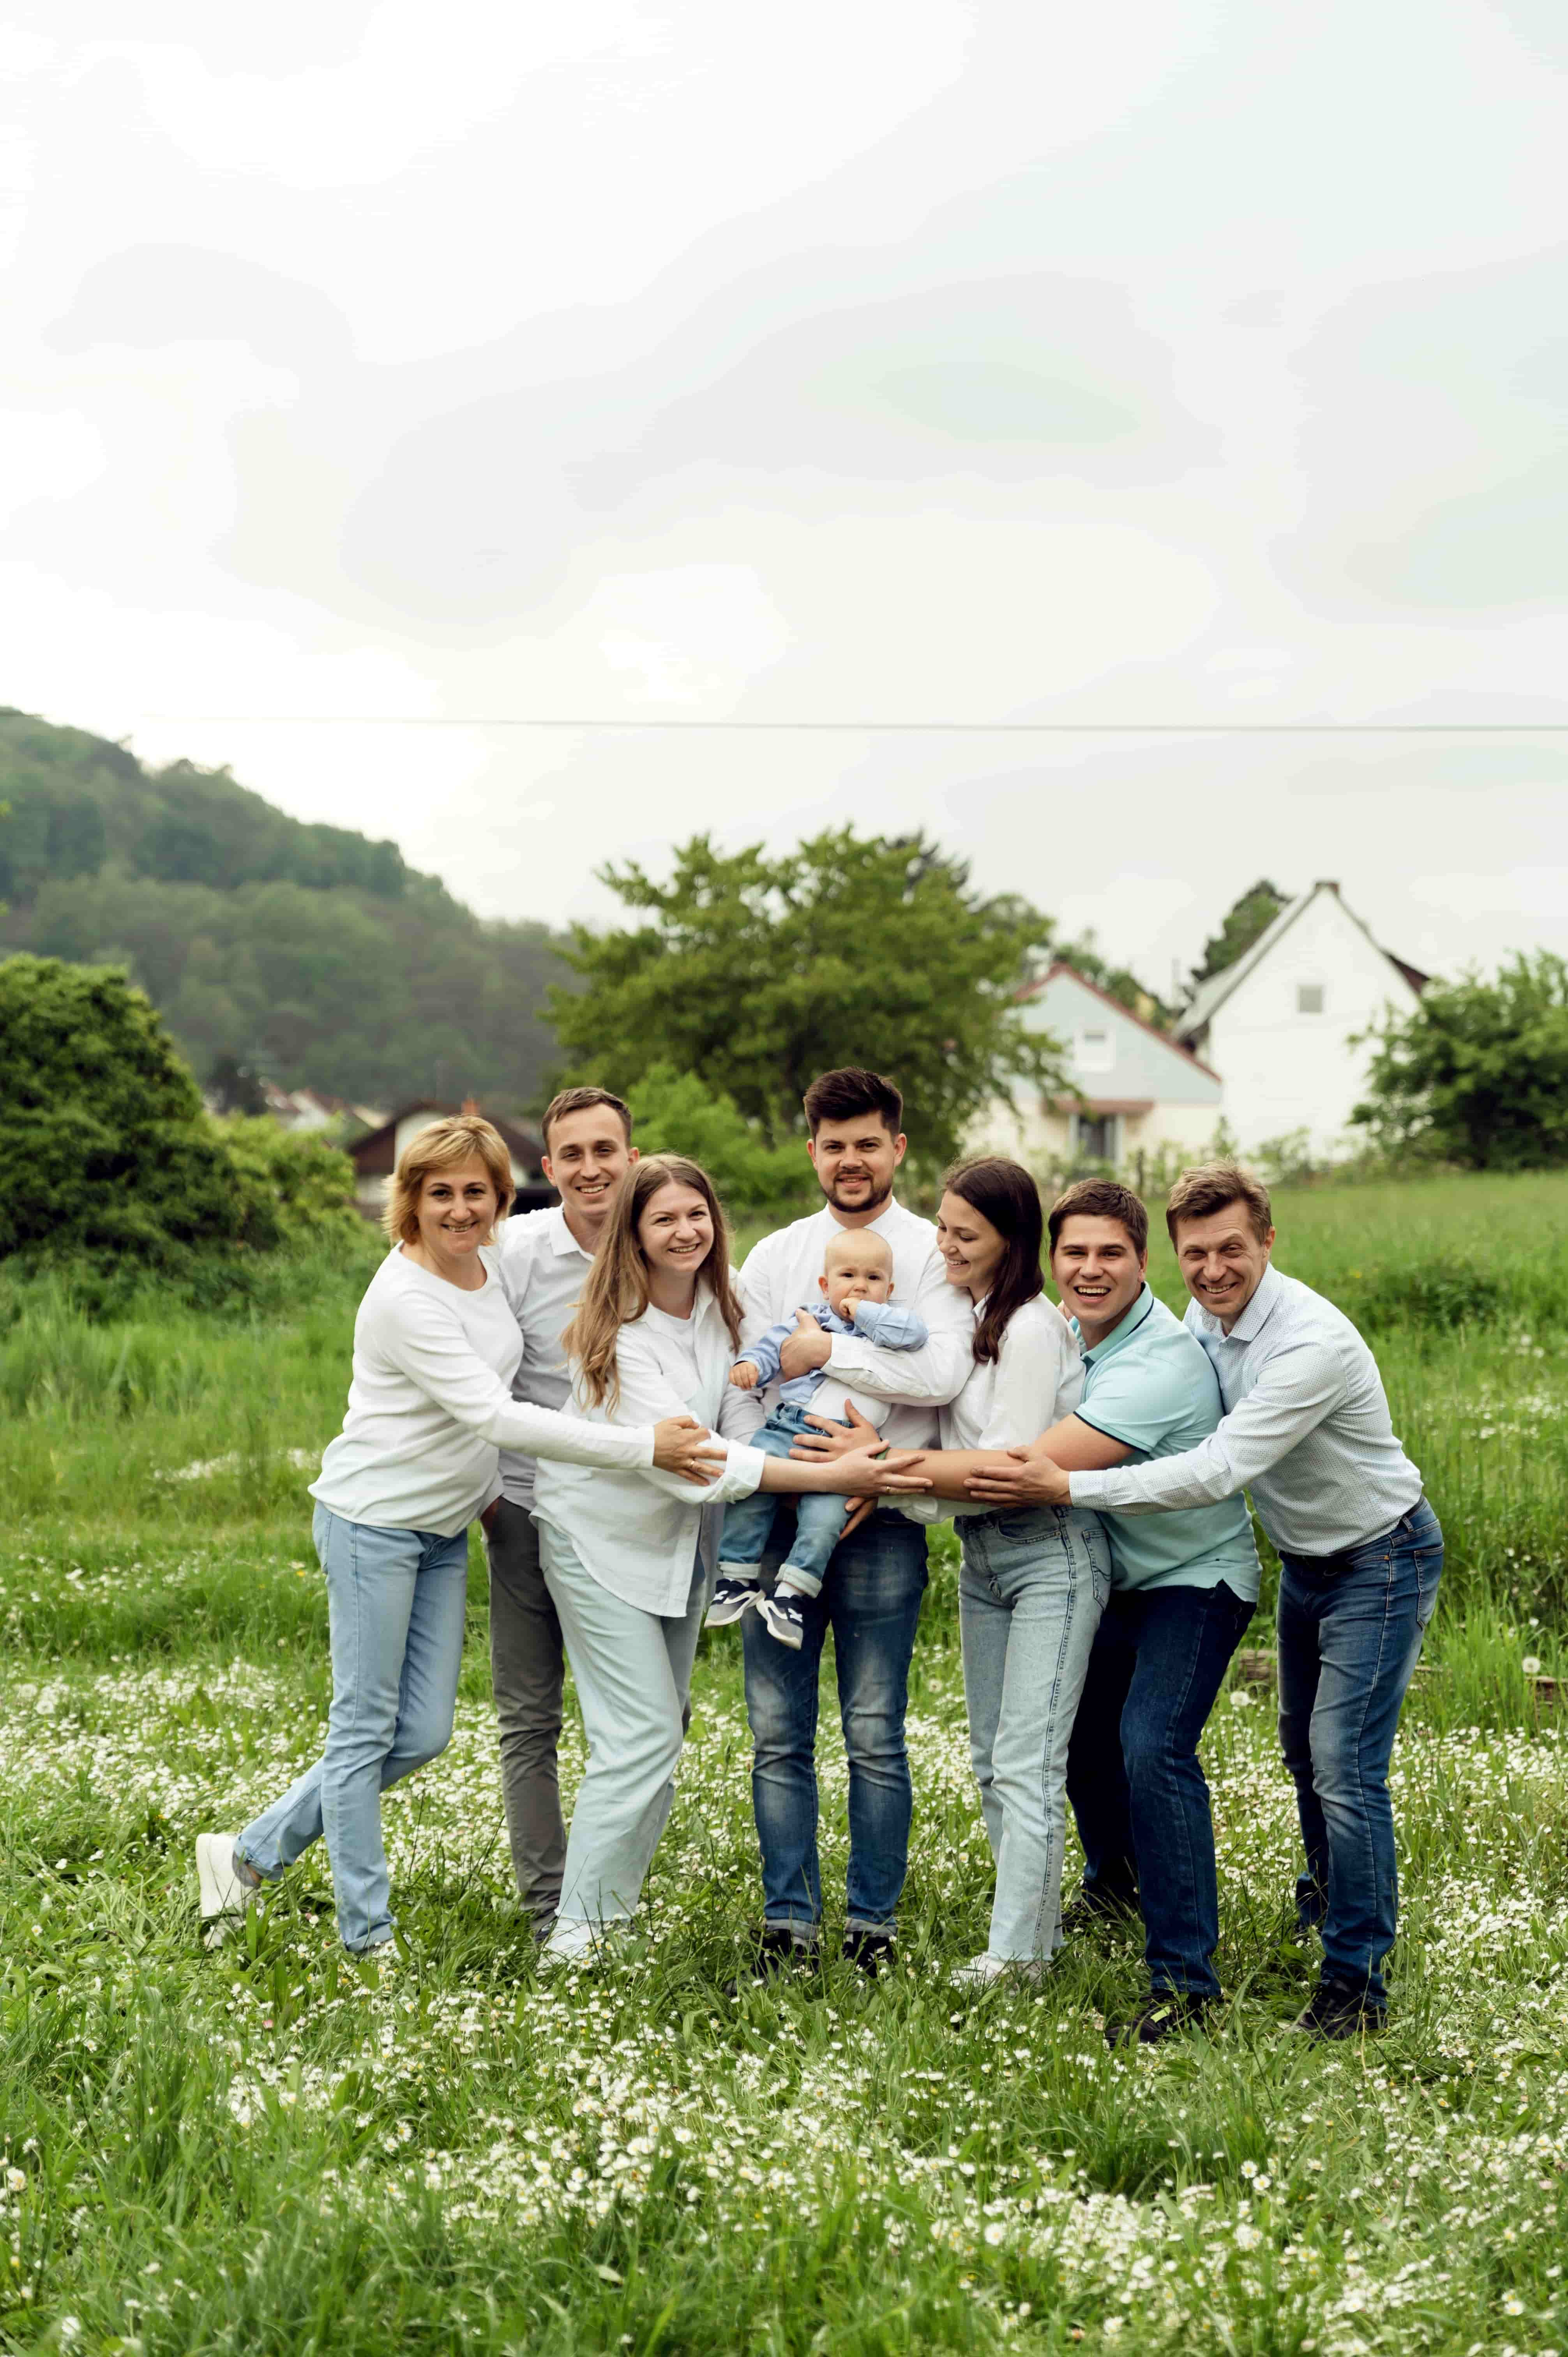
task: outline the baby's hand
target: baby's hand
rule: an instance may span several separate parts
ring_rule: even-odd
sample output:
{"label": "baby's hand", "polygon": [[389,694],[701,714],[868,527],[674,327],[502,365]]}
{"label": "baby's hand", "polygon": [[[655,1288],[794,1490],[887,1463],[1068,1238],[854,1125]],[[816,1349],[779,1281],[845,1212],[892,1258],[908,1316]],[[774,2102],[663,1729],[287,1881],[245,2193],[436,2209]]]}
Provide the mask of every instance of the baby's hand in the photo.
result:
{"label": "baby's hand", "polygon": [[732,1368],[729,1379],[731,1385],[745,1391],[754,1389],[759,1382],[759,1369],[755,1363],[742,1360]]}

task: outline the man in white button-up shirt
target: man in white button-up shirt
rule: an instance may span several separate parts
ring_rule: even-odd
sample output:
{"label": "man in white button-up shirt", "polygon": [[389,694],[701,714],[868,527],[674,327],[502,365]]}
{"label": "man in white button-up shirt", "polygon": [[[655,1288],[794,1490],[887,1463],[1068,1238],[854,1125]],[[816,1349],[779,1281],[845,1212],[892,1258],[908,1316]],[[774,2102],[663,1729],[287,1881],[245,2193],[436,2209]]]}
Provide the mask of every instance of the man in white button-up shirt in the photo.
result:
{"label": "man in white button-up shirt", "polygon": [[[499,1722],[503,1796],[517,1889],[542,1940],[551,1929],[559,1903],[566,1845],[559,1797],[557,1757],[563,1706],[564,1656],[561,1626],[543,1578],[533,1510],[535,1458],[503,1450],[499,1465],[501,1493],[483,1515],[489,1566],[492,1682]],[[624,1177],[639,1156],[631,1144],[631,1115],[623,1101],[602,1089],[585,1087],[562,1092],[548,1106],[543,1118],[544,1171],[562,1197],[558,1205],[508,1220],[501,1231],[499,1274],[524,1340],[523,1357],[512,1386],[513,1398],[560,1411],[570,1388],[559,1337],[570,1322]]]}
{"label": "man in white button-up shirt", "polygon": [[[844,1952],[874,1975],[890,1948],[895,1912],[906,1874],[912,1798],[905,1740],[908,1674],[926,1580],[926,1529],[894,1511],[877,1511],[834,1550],[820,1597],[804,1600],[805,1626],[799,1652],[776,1642],[755,1610],[744,1618],[746,1705],[754,1742],[753,1795],[762,1857],[765,1962],[809,1959],[815,1951],[822,1912],[815,1754],[820,1655],[831,1627],[849,1773],[850,1852]],[[919,1350],[883,1350],[859,1335],[831,1335],[807,1315],[784,1344],[779,1377],[751,1397],[770,1410],[780,1383],[821,1366],[843,1383],[893,1403],[882,1432],[895,1450],[935,1444],[938,1409],[959,1392],[972,1366],[972,1322],[967,1300],[946,1281],[933,1227],[893,1200],[894,1175],[905,1154],[901,1094],[886,1079],[851,1068],[821,1076],[805,1094],[811,1157],[826,1200],[823,1209],[758,1242],[740,1272],[744,1344],[816,1298],[827,1241],[837,1229],[869,1228],[887,1241],[894,1257],[894,1297],[925,1321],[930,1337]],[[769,1581],[785,1549],[776,1543],[762,1568]]]}
{"label": "man in white button-up shirt", "polygon": [[1188,1451],[1140,1465],[1067,1475],[1030,1450],[1023,1495],[1135,1516],[1207,1504],[1246,1489],[1282,1563],[1278,1620],[1281,1741],[1296,1789],[1307,1865],[1296,1889],[1301,1925],[1320,1930],[1325,1966],[1318,1989],[1294,2027],[1314,2036],[1346,2037],[1382,2021],[1388,2006],[1381,1967],[1394,1939],[1397,1908],[1396,1847],[1388,1773],[1401,1708],[1434,1605],[1444,1555],[1441,1526],[1395,1434],[1377,1362],[1357,1329],[1331,1303],[1271,1265],[1274,1234],[1268,1192],[1251,1175],[1227,1164],[1186,1171],[1167,1199],[1167,1227],[1190,1296],[1185,1321],[1214,1364],[1226,1413],[1210,1437]]}

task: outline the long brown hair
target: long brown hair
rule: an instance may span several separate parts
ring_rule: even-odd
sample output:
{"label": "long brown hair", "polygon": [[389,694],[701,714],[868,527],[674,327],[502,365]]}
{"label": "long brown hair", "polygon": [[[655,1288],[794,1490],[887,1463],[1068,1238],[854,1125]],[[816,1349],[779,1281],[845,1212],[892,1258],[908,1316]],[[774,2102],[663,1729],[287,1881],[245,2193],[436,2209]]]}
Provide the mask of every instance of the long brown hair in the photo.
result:
{"label": "long brown hair", "polygon": [[739,1351],[740,1308],[731,1280],[729,1227],[710,1179],[697,1164],[676,1154],[650,1154],[634,1165],[622,1183],[607,1231],[597,1250],[582,1298],[561,1343],[577,1371],[589,1405],[618,1405],[618,1342],[620,1327],[640,1317],[650,1304],[649,1270],[639,1235],[640,1218],[655,1193],[670,1183],[687,1186],[703,1196],[712,1220],[714,1243],[696,1274],[699,1287],[705,1285],[718,1301],[734,1353]]}
{"label": "long brown hair", "polygon": [[1037,1186],[1030,1173],[1017,1163],[1003,1157],[981,1157],[956,1165],[943,1178],[943,1190],[954,1193],[987,1220],[1006,1241],[1006,1252],[993,1281],[973,1339],[973,1358],[978,1364],[997,1360],[1003,1335],[1015,1311],[1044,1290],[1041,1259],[1044,1219]]}

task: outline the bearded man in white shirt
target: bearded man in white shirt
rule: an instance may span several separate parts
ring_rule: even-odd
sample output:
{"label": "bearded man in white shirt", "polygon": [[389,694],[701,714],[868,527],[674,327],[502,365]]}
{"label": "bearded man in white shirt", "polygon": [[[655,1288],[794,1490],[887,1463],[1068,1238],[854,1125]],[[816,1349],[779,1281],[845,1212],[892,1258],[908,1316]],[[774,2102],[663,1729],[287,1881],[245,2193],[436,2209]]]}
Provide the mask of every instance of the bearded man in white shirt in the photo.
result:
{"label": "bearded man in white shirt", "polygon": [[[838,1544],[819,1597],[805,1600],[805,1629],[799,1651],[777,1642],[756,1610],[743,1618],[747,1714],[754,1739],[753,1795],[761,1854],[765,1918],[758,1968],[815,1961],[822,1916],[815,1754],[821,1654],[830,1628],[849,1772],[850,1848],[844,1954],[874,1977],[891,1954],[896,1910],[906,1876],[912,1794],[905,1740],[908,1674],[927,1578],[925,1526],[882,1508]],[[904,1210],[893,1198],[894,1176],[906,1153],[900,1092],[886,1078],[851,1067],[819,1076],[804,1094],[811,1158],[826,1205],[757,1243],[741,1271],[742,1351],[780,1319],[799,1312],[796,1332],[783,1342],[779,1374],[753,1398],[770,1411],[779,1383],[822,1367],[832,1380],[816,1394],[822,1419],[843,1416],[842,1390],[850,1387],[892,1403],[881,1436],[896,1451],[936,1445],[938,1407],[955,1397],[972,1369],[972,1316],[968,1303],[947,1281],[932,1223]],[[842,1229],[873,1230],[893,1251],[895,1297],[927,1324],[929,1338],[918,1351],[881,1349],[861,1335],[830,1334],[810,1316],[830,1238]],[[769,1585],[789,1546],[788,1516],[761,1567]],[[834,1435],[835,1448],[865,1444],[865,1426]]]}
{"label": "bearded man in white shirt", "polygon": [[1292,2028],[1316,2038],[1347,2039],[1382,2026],[1388,2007],[1382,1964],[1394,1942],[1397,1910],[1396,1840],[1387,1777],[1401,1709],[1435,1603],[1444,1561],[1443,1531],[1397,1436],[1374,1356],[1350,1320],[1324,1297],[1272,1266],[1275,1236],[1268,1191],[1249,1171],[1220,1163],[1184,1171],[1166,1200],[1167,1230],[1190,1297],[1185,1321],[1215,1368],[1225,1414],[1209,1437],[1187,1451],[1133,1466],[1104,1458],[1104,1470],[1060,1471],[1036,1440],[1012,1469],[973,1483],[988,1502],[1066,1502],[1131,1517],[1205,1506],[1249,1489],[1257,1517],[1282,1559],[1278,1616],[1281,1743],[1296,1788],[1305,1860],[1295,1898],[1302,1930],[1318,1930],[1325,1960],[1317,1990]]}
{"label": "bearded man in white shirt", "polygon": [[[541,1941],[548,1935],[559,1906],[566,1844],[559,1797],[557,1756],[563,1708],[564,1651],[561,1626],[543,1578],[538,1534],[533,1519],[535,1458],[503,1450],[499,1464],[502,1492],[483,1516],[489,1567],[492,1685],[498,1715],[503,1797],[517,1889]],[[525,1351],[512,1386],[513,1398],[559,1411],[566,1405],[569,1385],[560,1339],[573,1315],[626,1175],[637,1159],[629,1108],[601,1087],[577,1087],[555,1095],[543,1114],[543,1171],[561,1197],[559,1204],[507,1221],[501,1233],[499,1275],[523,1338]]]}

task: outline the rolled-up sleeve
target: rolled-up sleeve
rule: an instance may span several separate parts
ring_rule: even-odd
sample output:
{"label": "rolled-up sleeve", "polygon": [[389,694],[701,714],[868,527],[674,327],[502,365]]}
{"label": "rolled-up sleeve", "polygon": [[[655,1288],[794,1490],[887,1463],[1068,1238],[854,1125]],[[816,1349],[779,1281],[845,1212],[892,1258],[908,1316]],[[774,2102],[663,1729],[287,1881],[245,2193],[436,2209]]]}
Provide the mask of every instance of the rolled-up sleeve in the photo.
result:
{"label": "rolled-up sleeve", "polygon": [[[1305,1341],[1280,1351],[1267,1364],[1250,1394],[1221,1420],[1213,1434],[1193,1449],[1135,1466],[1070,1474],[1070,1494],[1073,1504],[1126,1514],[1150,1513],[1213,1504],[1235,1494],[1276,1464],[1339,1405],[1346,1394],[1346,1374],[1337,1353],[1321,1342]],[[1096,1418],[1094,1396],[1077,1411],[1081,1420],[1116,1438],[1129,1437]]]}

